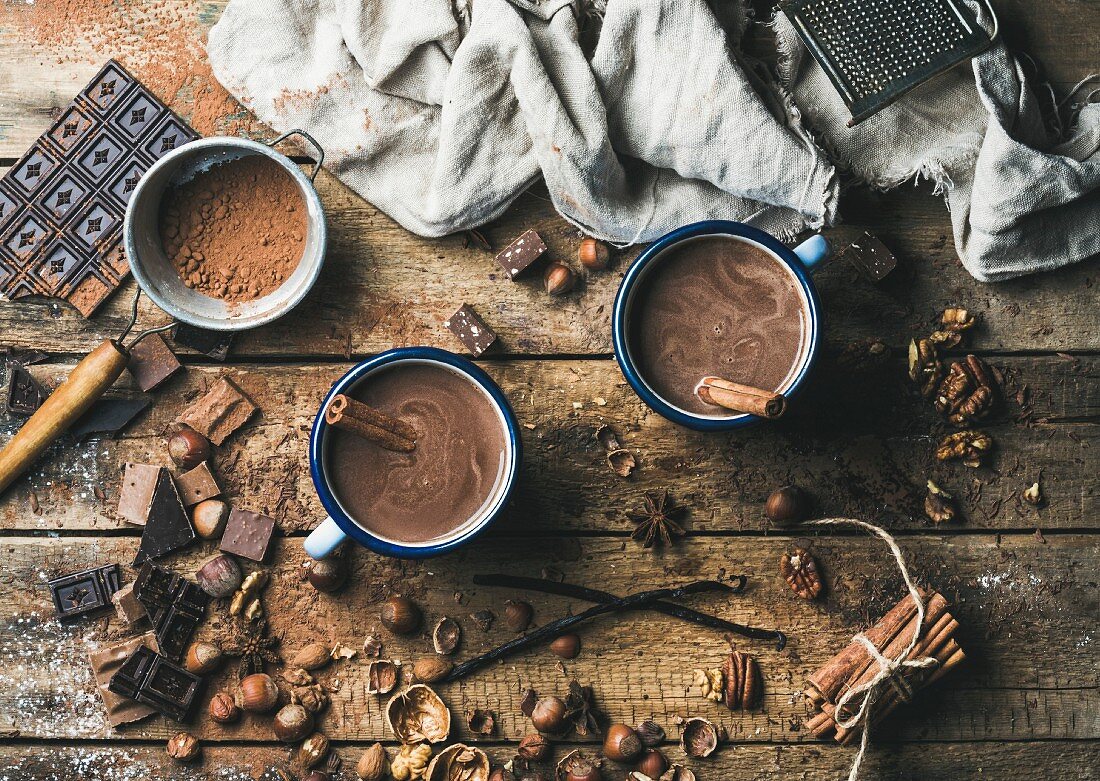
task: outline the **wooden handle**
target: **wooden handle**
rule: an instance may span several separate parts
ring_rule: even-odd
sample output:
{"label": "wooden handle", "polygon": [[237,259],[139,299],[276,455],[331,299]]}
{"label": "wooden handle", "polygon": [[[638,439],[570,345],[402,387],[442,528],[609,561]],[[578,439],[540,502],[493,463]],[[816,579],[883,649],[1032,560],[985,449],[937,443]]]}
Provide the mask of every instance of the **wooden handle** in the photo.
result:
{"label": "wooden handle", "polygon": [[108,339],[77,364],[64,382],[55,389],[40,407],[0,452],[0,494],[19,476],[112,385],[126,367],[130,356],[114,341]]}

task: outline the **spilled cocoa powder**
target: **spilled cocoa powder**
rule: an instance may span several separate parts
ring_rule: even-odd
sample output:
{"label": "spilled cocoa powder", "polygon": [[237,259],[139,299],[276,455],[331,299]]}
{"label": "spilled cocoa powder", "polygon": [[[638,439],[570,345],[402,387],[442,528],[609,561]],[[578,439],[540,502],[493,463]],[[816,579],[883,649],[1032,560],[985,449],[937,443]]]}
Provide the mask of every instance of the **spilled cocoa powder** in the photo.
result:
{"label": "spilled cocoa powder", "polygon": [[251,155],[214,166],[164,195],[159,222],[160,236],[165,253],[187,286],[206,295],[232,302],[252,301],[272,293],[291,275],[302,258],[306,229],[306,208],[296,184],[288,173],[265,156]]}

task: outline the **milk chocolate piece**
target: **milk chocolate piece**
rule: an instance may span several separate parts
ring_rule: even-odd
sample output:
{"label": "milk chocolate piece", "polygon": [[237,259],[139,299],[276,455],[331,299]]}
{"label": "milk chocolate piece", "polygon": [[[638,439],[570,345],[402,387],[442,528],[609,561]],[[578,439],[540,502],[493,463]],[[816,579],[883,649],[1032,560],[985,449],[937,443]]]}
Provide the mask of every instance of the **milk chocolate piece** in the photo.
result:
{"label": "milk chocolate piece", "polygon": [[35,294],[68,300],[84,317],[89,317],[129,274],[129,267],[120,244],[126,206],[140,178],[156,160],[173,149],[199,136],[119,64],[111,60],[62,113],[56,122],[0,180],[0,293],[13,300]]}
{"label": "milk chocolate piece", "polygon": [[149,513],[150,505],[162,467],[144,464],[126,463],[121,487],[117,512],[122,519],[131,524],[142,526],[146,525]]}
{"label": "milk chocolate piece", "polygon": [[142,391],[147,392],[154,389],[183,367],[159,334],[150,334],[133,346],[127,368],[134,377]]}
{"label": "milk chocolate piece", "polygon": [[275,524],[274,519],[258,513],[233,507],[230,513],[220,545],[220,551],[234,554],[261,563],[266,556],[273,534]]}
{"label": "milk chocolate piece", "polygon": [[59,621],[66,623],[90,615],[98,613],[111,605],[111,597],[120,587],[121,572],[118,564],[111,564],[59,577],[47,582]]}
{"label": "milk chocolate piece", "polygon": [[153,633],[146,633],[89,653],[89,658],[98,692],[106,705],[108,720],[112,726],[133,722],[158,712],[151,707],[114,692],[108,688],[111,679],[129,657],[141,646],[154,651],[159,650]]}
{"label": "milk chocolate piece", "polygon": [[148,519],[142,535],[139,550],[133,564],[137,566],[145,562],[147,558],[156,558],[185,546],[195,539],[195,533],[171,476],[167,470],[161,468],[149,507]]}
{"label": "milk chocolate piece", "polygon": [[190,406],[177,418],[177,422],[187,425],[202,434],[214,444],[220,446],[230,435],[244,424],[257,409],[251,402],[229,378],[221,378],[201,397]]}
{"label": "milk chocolate piece", "polygon": [[548,250],[540,235],[532,230],[527,230],[495,256],[496,260],[510,278],[514,279],[524,271]]}
{"label": "milk chocolate piece", "polygon": [[142,619],[147,617],[148,613],[134,592],[134,584],[130,584],[115,592],[111,598],[115,608],[116,614],[122,622],[128,626],[132,626]]}
{"label": "milk chocolate piece", "polygon": [[496,340],[497,336],[485,323],[470,305],[464,303],[444,324],[467,348],[474,357],[480,357]]}
{"label": "milk chocolate piece", "polygon": [[30,416],[42,405],[48,394],[26,369],[22,364],[15,362],[9,362],[9,372],[6,399],[6,408],[8,412],[24,416]]}
{"label": "milk chocolate piece", "polygon": [[128,657],[110,679],[108,686],[110,691],[149,706],[164,715],[178,721],[186,721],[201,687],[201,678],[189,672],[168,659],[144,646],[140,646]]}
{"label": "milk chocolate piece", "polygon": [[209,468],[208,462],[204,461],[194,468],[178,477],[177,482],[183,503],[186,507],[190,507],[206,499],[219,495],[221,490]]}
{"label": "milk chocolate piece", "polygon": [[113,438],[150,404],[151,400],[147,398],[105,398],[99,400],[71,426],[68,432],[70,436],[78,442],[91,438]]}
{"label": "milk chocolate piece", "polygon": [[839,257],[850,261],[874,282],[882,281],[897,266],[897,260],[891,252],[879,239],[868,232],[864,233],[840,252]]}
{"label": "milk chocolate piece", "polygon": [[179,659],[186,649],[191,635],[203,618],[210,598],[201,588],[176,574],[146,561],[134,583],[134,592],[150,617],[162,653],[173,659]]}
{"label": "milk chocolate piece", "polygon": [[171,332],[173,341],[178,345],[188,347],[219,361],[225,361],[233,339],[233,333],[207,330],[181,323],[175,326]]}

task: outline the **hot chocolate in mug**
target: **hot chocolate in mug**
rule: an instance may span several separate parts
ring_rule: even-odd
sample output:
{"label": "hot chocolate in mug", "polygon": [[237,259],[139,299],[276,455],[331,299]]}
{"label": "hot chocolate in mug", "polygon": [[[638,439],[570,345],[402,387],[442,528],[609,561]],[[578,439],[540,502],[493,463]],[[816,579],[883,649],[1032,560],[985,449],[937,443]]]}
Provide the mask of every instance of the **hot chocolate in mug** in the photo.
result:
{"label": "hot chocolate in mug", "polygon": [[695,392],[704,377],[718,377],[738,384],[780,393],[787,400],[797,395],[811,371],[819,349],[822,328],[820,303],[809,273],[829,254],[829,244],[817,234],[791,250],[765,231],[732,221],[707,221],[688,225],[664,236],[643,251],[624,276],[615,300],[613,314],[613,341],[615,356],[627,381],[649,407],[667,419],[686,427],[706,431],[729,430],[759,423],[763,418],[706,403]]}
{"label": "hot chocolate in mug", "polygon": [[[305,551],[316,560],[327,556],[349,537],[377,553],[400,558],[423,558],[446,553],[474,539],[502,513],[515,486],[521,459],[519,428],[510,405],[497,384],[473,362],[443,350],[427,347],[393,349],[358,364],[334,384],[324,401],[312,429],[309,450],[310,471],[321,502],[329,517],[306,538]],[[359,400],[411,425],[417,434],[415,449],[408,453],[390,451],[355,434],[327,423],[324,412],[338,393]]]}

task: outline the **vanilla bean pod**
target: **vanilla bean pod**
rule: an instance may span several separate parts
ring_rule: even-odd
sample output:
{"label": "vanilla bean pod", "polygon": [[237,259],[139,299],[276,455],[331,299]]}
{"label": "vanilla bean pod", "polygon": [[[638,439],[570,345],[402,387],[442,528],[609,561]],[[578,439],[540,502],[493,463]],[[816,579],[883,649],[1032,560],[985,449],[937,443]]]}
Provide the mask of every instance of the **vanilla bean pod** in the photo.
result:
{"label": "vanilla bean pod", "polygon": [[659,589],[641,592],[598,604],[578,614],[567,616],[544,625],[493,650],[458,665],[443,681],[457,680],[484,666],[532,646],[541,644],[568,632],[571,628],[584,621],[607,613],[647,608],[654,602],[666,599],[676,599],[693,594],[714,591],[732,592],[734,587],[714,581],[697,581],[675,589]]}
{"label": "vanilla bean pod", "polygon": [[[474,585],[509,587],[554,594],[599,603],[613,601],[619,598],[608,592],[542,578],[504,575],[476,575],[473,579]],[[777,630],[768,630],[738,624],[679,605],[661,601],[646,604],[642,607],[710,628],[729,632],[753,639],[776,640],[778,650],[782,650],[786,642],[786,634]],[[746,576],[737,574],[734,578],[736,585],[729,586],[728,593],[741,594],[747,582]]]}

